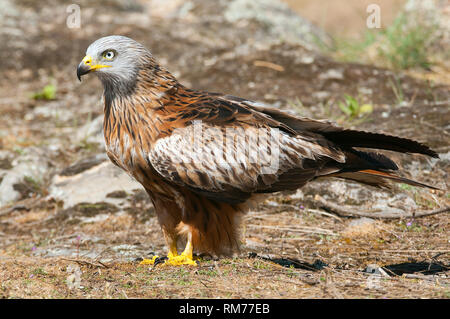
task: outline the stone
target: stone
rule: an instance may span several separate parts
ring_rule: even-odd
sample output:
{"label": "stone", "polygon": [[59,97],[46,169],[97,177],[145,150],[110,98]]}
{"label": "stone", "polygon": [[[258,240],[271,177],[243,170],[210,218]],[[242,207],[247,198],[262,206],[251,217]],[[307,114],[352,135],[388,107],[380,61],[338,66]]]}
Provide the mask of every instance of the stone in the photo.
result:
{"label": "stone", "polygon": [[0,207],[11,203],[20,199],[21,194],[17,189],[17,185],[23,183],[26,178],[34,183],[39,184],[43,182],[47,174],[49,167],[45,149],[35,147],[31,147],[22,151],[23,154],[14,159],[10,164],[12,168],[5,171],[0,183]]}
{"label": "stone", "polygon": [[68,176],[60,175],[56,175],[53,179],[48,196],[58,201],[62,201],[64,209],[72,207],[82,203],[108,203],[117,206],[122,206],[126,204],[127,199],[122,197],[112,197],[107,195],[112,193],[123,192],[130,194],[134,193],[134,190],[142,189],[142,186],[126,173],[108,160],[92,167],[77,174]]}

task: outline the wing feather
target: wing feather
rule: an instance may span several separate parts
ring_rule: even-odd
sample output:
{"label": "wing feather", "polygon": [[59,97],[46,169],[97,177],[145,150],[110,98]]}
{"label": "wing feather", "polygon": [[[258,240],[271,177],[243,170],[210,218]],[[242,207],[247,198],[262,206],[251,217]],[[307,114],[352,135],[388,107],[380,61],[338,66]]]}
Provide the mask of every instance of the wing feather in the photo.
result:
{"label": "wing feather", "polygon": [[305,160],[317,163],[316,168],[309,168],[310,174],[303,174],[306,180],[299,179],[297,183],[294,181],[291,186],[299,185],[313,178],[323,159],[332,157],[342,162],[346,159],[343,153],[334,151],[306,139],[299,135],[293,136],[276,128],[268,126],[258,127],[243,123],[226,125],[204,122],[193,122],[192,124],[172,131],[171,135],[158,139],[149,154],[149,160],[157,172],[165,178],[176,184],[187,187],[204,195],[227,201],[241,202],[247,199],[251,193],[260,192],[268,192],[274,184],[279,188],[289,181],[283,175],[293,170],[297,170],[297,176]]}

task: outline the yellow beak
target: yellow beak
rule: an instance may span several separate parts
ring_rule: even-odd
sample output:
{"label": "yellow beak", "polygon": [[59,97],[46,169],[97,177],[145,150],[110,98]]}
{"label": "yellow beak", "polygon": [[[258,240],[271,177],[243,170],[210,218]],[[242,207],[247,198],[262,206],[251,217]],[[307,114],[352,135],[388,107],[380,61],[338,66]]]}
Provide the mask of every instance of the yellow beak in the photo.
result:
{"label": "yellow beak", "polygon": [[92,71],[94,71],[100,68],[111,67],[110,65],[105,65],[93,63],[93,60],[91,56],[87,55],[83,59],[80,63],[77,68],[77,76],[80,81],[81,81],[81,76],[86,74]]}

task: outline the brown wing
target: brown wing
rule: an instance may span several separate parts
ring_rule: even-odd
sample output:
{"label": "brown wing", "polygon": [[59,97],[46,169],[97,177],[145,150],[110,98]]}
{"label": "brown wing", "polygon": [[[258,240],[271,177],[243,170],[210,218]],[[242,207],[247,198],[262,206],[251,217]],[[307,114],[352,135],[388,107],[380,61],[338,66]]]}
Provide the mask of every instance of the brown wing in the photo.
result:
{"label": "brown wing", "polygon": [[296,189],[315,177],[327,162],[341,163],[345,162],[345,155],[332,143],[317,134],[298,134],[288,126],[243,104],[207,94],[192,98],[188,104],[166,113],[174,121],[165,121],[174,123],[170,134],[160,137],[153,146],[148,158],[155,170],[165,178],[181,186],[187,187],[203,195],[219,200],[235,203],[244,201],[254,192],[271,192],[284,189]]}
{"label": "brown wing", "polygon": [[386,186],[386,179],[422,186],[426,185],[400,177],[388,172],[398,169],[397,165],[387,157],[379,153],[357,151],[353,147],[377,148],[412,153],[420,153],[436,157],[438,155],[426,146],[411,140],[388,135],[343,129],[325,121],[320,121],[289,115],[278,110],[264,107],[254,102],[235,97],[184,90],[182,100],[185,104],[181,106],[178,97],[175,103],[170,103],[163,109],[172,120],[164,121],[172,124],[169,134],[160,137],[154,145],[149,155],[150,162],[162,176],[179,185],[188,187],[208,197],[233,203],[245,201],[252,193],[258,193],[297,189],[314,178],[325,176],[334,176],[349,179],[376,186]]}
{"label": "brown wing", "polygon": [[338,146],[346,154],[346,160],[344,164],[328,163],[329,168],[340,168],[337,172],[327,173],[325,169],[320,172],[317,177],[337,177],[356,181],[373,186],[384,187],[390,187],[389,181],[434,189],[438,188],[396,175],[392,171],[398,170],[397,165],[385,155],[373,152],[366,152],[355,150],[359,147],[389,150],[404,153],[414,153],[427,155],[435,158],[439,158],[438,154],[427,146],[416,141],[391,135],[346,129],[339,127],[328,121],[315,120],[303,117],[289,115],[276,109],[264,107],[253,102],[249,102],[236,97],[228,96],[227,99],[236,100],[244,104],[248,104],[254,109],[284,123],[299,134],[305,134],[312,133],[321,135],[322,137]]}

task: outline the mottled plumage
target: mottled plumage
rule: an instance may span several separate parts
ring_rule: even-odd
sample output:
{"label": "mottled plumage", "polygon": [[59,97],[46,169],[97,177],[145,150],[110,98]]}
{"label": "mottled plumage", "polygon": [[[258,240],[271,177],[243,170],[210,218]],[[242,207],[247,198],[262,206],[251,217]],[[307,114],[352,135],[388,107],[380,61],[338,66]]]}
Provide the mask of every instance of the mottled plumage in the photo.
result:
{"label": "mottled plumage", "polygon": [[[255,195],[296,189],[315,179],[330,176],[349,179],[376,186],[387,186],[387,180],[422,186],[426,185],[393,175],[398,168],[395,163],[385,156],[377,153],[358,151],[356,147],[383,149],[407,153],[420,153],[437,158],[436,153],[420,143],[407,139],[387,135],[343,129],[328,122],[293,116],[251,101],[231,96],[197,91],[184,87],[167,71],[156,63],[149,51],[132,39],[119,36],[111,36],[97,40],[87,49],[87,56],[78,68],[78,77],[94,69],[104,86],[104,131],[107,153],[112,162],[127,172],[143,185],[150,196],[169,247],[169,257],[176,257],[176,243],[180,235],[186,236],[190,244],[199,251],[216,255],[231,254],[239,245],[237,230],[239,218]],[[185,253],[191,252],[193,247],[187,247]]]}

